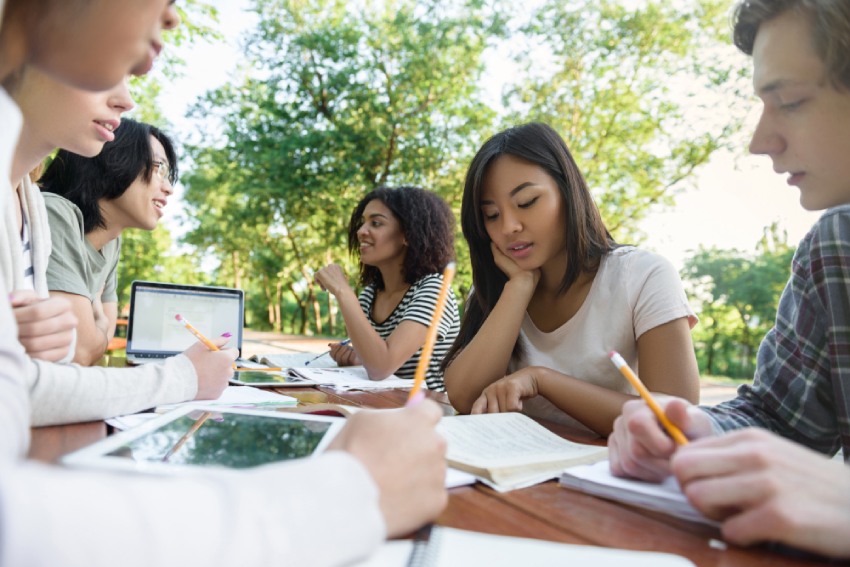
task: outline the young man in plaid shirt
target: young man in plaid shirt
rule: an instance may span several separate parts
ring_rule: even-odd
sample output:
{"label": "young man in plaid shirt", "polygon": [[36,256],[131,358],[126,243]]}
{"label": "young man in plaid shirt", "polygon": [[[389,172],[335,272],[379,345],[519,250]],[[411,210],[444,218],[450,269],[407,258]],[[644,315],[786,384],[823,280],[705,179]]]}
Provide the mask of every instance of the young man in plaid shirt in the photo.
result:
{"label": "young man in plaid shirt", "polygon": [[788,184],[799,188],[802,206],[809,210],[828,209],[801,242],[792,263],[792,275],[780,299],[775,326],[761,343],[753,386],[742,386],[736,399],[711,408],[699,408],[676,398],[660,399],[666,414],[692,441],[678,448],[642,401],[627,402],[609,440],[612,473],[656,482],[674,473],[691,503],[706,515],[722,522],[724,539],[744,545],[770,540],[833,557],[850,558],[850,467],[829,457],[842,448],[846,459],[850,454],[850,3],[846,0],[743,0],[735,11],[735,44],[753,58],[755,92],[763,101],[763,111],[750,145],[751,153],[769,155],[777,172],[788,175]]}

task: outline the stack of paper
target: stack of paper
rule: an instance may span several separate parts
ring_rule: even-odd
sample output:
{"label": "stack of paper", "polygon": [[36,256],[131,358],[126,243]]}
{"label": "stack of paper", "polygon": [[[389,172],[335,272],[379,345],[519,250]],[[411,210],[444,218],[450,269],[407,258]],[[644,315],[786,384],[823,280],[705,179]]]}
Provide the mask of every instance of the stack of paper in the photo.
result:
{"label": "stack of paper", "polygon": [[657,511],[688,520],[716,526],[718,523],[706,518],[687,501],[674,477],[670,477],[661,484],[626,479],[614,476],[610,471],[608,460],[589,465],[571,467],[564,471],[560,478],[561,485],[597,496]]}
{"label": "stack of paper", "polygon": [[359,366],[328,368],[316,368],[311,365],[310,367],[290,368],[291,373],[316,384],[327,385],[342,390],[372,390],[398,388],[412,388],[413,380],[403,379],[393,375],[378,381],[370,380],[364,367]]}
{"label": "stack of paper", "polygon": [[187,405],[194,405],[210,407],[218,406],[253,409],[273,409],[277,407],[295,406],[299,403],[296,398],[279,394],[271,391],[245,386],[228,386],[220,397],[215,400],[198,400],[182,403],[161,405],[156,408],[157,413],[161,413]]}
{"label": "stack of paper", "polygon": [[468,567],[472,565],[485,565],[489,567],[514,567],[518,565],[545,565],[549,566],[590,565],[597,567],[619,567],[625,565],[632,567],[693,567],[693,563],[683,557],[665,553],[636,551],[590,546],[566,544],[533,539],[494,535],[445,527],[436,527],[432,529],[430,540],[425,542],[403,541],[386,542],[373,556],[355,567]]}

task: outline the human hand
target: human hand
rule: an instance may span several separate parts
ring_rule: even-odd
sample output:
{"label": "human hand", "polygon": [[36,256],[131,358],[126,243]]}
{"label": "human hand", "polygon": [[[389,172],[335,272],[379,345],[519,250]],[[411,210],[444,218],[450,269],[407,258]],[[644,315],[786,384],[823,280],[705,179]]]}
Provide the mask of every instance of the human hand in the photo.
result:
{"label": "human hand", "polygon": [[349,342],[344,344],[341,341],[336,343],[329,343],[330,352],[329,355],[339,366],[355,366],[363,363]]}
{"label": "human hand", "polygon": [[[230,378],[233,374],[233,363],[238,355],[238,350],[230,348],[216,351],[212,351],[202,343],[198,342],[189,347],[184,353],[192,363],[196,372],[198,383],[198,390],[194,399],[199,400],[215,399],[219,398],[228,384]],[[213,343],[221,349],[229,340],[229,335],[212,339]]]}
{"label": "human hand", "polygon": [[491,242],[491,250],[496,266],[507,276],[509,280],[522,280],[527,281],[533,290],[539,281],[541,274],[540,269],[530,270],[526,270],[522,268],[511,258],[505,254],[497,247],[495,243]]}
{"label": "human hand", "polygon": [[78,321],[73,312],[71,302],[61,297],[42,298],[31,290],[12,292],[9,297],[18,328],[18,338],[29,356],[33,358],[54,362],[64,359],[69,353]]}
{"label": "human hand", "polygon": [[762,429],[748,428],[717,437],[697,440],[679,449],[672,458],[671,467],[690,502],[707,517],[722,521],[723,538],[737,545],[748,545],[766,541],[775,541],[805,550],[834,557],[849,558],[850,552],[850,467]]}
{"label": "human hand", "polygon": [[345,274],[340,266],[336,264],[329,264],[315,273],[314,277],[315,281],[319,284],[322,289],[327,291],[336,297],[343,291],[350,288],[348,280]]}
{"label": "human hand", "polygon": [[444,486],[446,470],[445,454],[446,442],[436,431],[435,427],[443,415],[438,406],[428,399],[419,404],[396,411],[360,412],[348,418],[348,423],[330,445],[328,449],[348,451],[364,465],[379,488],[381,509],[390,538],[406,535],[436,517],[447,504],[448,496]]}
{"label": "human hand", "polygon": [[[677,444],[667,433],[654,414],[643,400],[632,400],[623,405],[622,413],[614,422],[613,433],[608,437],[609,457],[611,471],[615,476],[630,477],[653,482],[660,482],[670,475],[670,459],[677,448]],[[690,440],[714,435],[710,418],[701,410],[682,399],[658,394],[655,398],[670,421],[680,429]]]}
{"label": "human hand", "polygon": [[541,367],[527,367],[500,379],[486,387],[472,406],[470,414],[496,413],[522,410],[522,400],[534,397],[539,394],[539,388],[538,381],[547,370]]}

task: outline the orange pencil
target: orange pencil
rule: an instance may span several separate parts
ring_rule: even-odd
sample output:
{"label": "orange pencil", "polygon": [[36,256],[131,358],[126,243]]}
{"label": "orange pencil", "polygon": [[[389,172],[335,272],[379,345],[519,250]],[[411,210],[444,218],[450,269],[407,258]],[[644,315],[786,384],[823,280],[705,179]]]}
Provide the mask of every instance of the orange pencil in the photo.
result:
{"label": "orange pencil", "polygon": [[430,363],[439,326],[447,298],[451,283],[455,274],[456,266],[455,262],[450,262],[445,268],[443,274],[443,280],[434,311],[418,363],[414,375],[414,384],[408,396],[407,405],[410,405],[419,394],[425,379],[425,374]]}
{"label": "orange pencil", "polygon": [[612,362],[620,371],[623,375],[637,391],[653,412],[672,438],[680,445],[686,445],[688,441],[682,431],[669,420],[663,411],[637,376],[628,365],[620,354],[615,351],[610,351],[609,356]]}
{"label": "orange pencil", "polygon": [[221,350],[199,331],[187,320],[182,316],[182,315],[178,314],[174,318],[179,322],[188,330],[197,337],[199,341],[203,343],[208,348],[213,351]]}

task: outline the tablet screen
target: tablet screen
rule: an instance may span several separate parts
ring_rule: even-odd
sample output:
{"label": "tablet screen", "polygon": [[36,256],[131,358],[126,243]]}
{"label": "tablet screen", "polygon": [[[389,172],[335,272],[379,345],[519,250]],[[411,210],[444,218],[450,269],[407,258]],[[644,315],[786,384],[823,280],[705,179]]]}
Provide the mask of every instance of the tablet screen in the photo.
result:
{"label": "tablet screen", "polygon": [[267,372],[244,370],[236,371],[230,381],[234,384],[254,386],[272,386],[295,385],[304,385],[310,383],[298,377]]}
{"label": "tablet screen", "polygon": [[258,415],[204,411],[196,411],[181,417],[110,452],[106,456],[130,458],[135,461],[161,462],[181,465],[208,466],[212,465],[233,468],[246,468],[279,461],[305,457],[313,454],[332,424],[325,422],[274,418]]}

